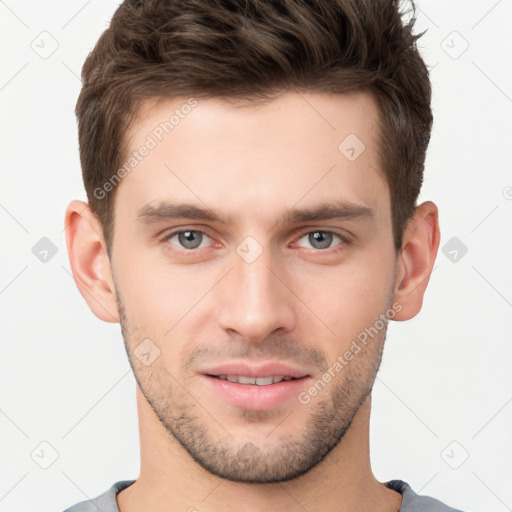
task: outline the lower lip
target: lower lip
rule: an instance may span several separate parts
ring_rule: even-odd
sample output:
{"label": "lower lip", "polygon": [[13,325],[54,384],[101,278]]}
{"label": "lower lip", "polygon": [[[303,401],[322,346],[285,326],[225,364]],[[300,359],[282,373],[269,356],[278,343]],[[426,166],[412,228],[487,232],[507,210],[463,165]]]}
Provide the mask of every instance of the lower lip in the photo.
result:
{"label": "lower lip", "polygon": [[298,395],[304,388],[309,378],[305,377],[263,386],[247,384],[234,383],[221,379],[205,375],[202,376],[215,392],[220,395],[223,400],[237,407],[253,410],[269,410],[277,407],[287,400]]}

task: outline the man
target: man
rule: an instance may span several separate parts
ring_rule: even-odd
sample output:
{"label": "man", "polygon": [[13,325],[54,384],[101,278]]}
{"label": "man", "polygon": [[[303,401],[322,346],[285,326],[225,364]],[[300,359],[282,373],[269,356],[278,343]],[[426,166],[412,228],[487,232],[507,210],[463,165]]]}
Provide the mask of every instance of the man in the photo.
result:
{"label": "man", "polygon": [[67,509],[73,512],[93,510],[129,512],[184,510],[306,511],[455,511],[434,498],[418,496],[404,480],[379,481],[372,475],[369,453],[370,395],[381,360],[388,320],[406,321],[419,313],[440,240],[437,206],[429,201],[417,205],[432,122],[429,74],[416,48],[411,22],[404,24],[396,2],[389,0],[270,1],[252,0],[135,0],[122,3],[83,67],[83,87],[77,106],[81,160],[89,204],[73,200],[66,211],[67,243],[73,274],[79,289],[94,314],[106,322],[120,322],[128,356],[136,378],[141,448],[141,471],[136,481],[119,481],[101,496]]}

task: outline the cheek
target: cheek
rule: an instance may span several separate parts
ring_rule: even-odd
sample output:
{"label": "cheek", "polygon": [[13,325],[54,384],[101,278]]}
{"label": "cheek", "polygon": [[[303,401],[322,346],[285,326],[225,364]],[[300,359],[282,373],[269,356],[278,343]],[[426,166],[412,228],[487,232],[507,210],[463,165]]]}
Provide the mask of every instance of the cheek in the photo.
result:
{"label": "cheek", "polygon": [[323,322],[310,322],[310,313],[306,315],[304,329],[310,331],[313,325],[317,326],[328,325],[323,327],[327,335],[331,334],[336,340],[337,345],[341,339],[348,343],[355,336],[378,319],[380,314],[387,309],[392,285],[393,269],[392,263],[381,258],[362,257],[358,264],[349,264],[317,270],[314,274],[310,272],[300,279],[300,297],[304,297],[304,302],[308,307]]}
{"label": "cheek", "polygon": [[130,319],[136,320],[139,325],[147,325],[167,327],[164,333],[174,325],[201,298],[211,285],[213,275],[207,269],[192,265],[182,265],[170,264],[163,253],[155,251],[149,258],[147,254],[133,252],[119,264],[119,280],[121,284],[121,294],[130,312]]}

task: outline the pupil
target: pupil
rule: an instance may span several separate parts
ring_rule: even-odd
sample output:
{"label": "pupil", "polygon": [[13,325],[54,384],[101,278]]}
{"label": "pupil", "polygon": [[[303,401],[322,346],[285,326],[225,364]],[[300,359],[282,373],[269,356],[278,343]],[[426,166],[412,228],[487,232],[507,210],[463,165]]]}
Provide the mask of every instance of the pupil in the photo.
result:
{"label": "pupil", "polygon": [[201,235],[194,231],[185,231],[179,234],[179,241],[184,247],[188,249],[192,249],[196,248],[200,245],[202,237]]}
{"label": "pupil", "polygon": [[317,245],[316,248],[325,248],[329,247],[331,242],[332,236],[332,234],[324,232],[315,232],[309,235],[310,239],[310,243],[311,242],[313,246],[319,243],[319,246]]}

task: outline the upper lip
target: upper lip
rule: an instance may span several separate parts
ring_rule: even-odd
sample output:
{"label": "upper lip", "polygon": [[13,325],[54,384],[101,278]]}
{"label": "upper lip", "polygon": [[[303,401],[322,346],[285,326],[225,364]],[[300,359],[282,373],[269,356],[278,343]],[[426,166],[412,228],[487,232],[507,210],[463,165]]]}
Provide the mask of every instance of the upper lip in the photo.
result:
{"label": "upper lip", "polygon": [[258,378],[256,377],[288,376],[294,378],[301,378],[307,376],[308,373],[296,367],[291,366],[285,363],[273,362],[259,363],[261,364],[242,362],[229,362],[205,368],[198,373],[215,376],[221,375],[244,376]]}

